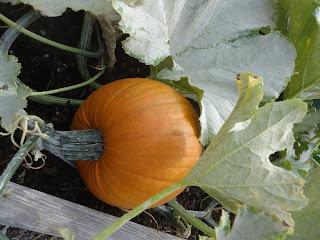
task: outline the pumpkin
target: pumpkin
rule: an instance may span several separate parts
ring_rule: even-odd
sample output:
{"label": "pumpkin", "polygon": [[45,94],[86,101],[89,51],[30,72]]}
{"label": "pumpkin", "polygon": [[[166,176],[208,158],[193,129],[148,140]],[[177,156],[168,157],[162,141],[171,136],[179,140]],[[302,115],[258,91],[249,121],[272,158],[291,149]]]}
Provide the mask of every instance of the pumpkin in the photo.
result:
{"label": "pumpkin", "polygon": [[[99,199],[111,205],[121,208],[132,209],[159,192],[183,179],[195,164],[202,152],[202,147],[198,140],[200,132],[200,125],[197,114],[188,100],[175,90],[164,84],[154,80],[139,78],[129,78],[116,81],[103,86],[91,94],[79,108],[72,121],[71,130],[92,129],[98,129],[103,135],[103,142],[105,147],[101,157],[96,161],[76,161],[77,167],[81,176],[89,190]],[[153,207],[163,204],[182,192],[182,188],[156,203]]]}

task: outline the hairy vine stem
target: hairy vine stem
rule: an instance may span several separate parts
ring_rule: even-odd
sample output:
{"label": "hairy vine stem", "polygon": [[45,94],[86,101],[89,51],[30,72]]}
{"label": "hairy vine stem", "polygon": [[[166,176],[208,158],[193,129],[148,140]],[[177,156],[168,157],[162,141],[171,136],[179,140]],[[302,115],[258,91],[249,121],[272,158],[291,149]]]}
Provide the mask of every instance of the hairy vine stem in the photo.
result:
{"label": "hairy vine stem", "polygon": [[16,29],[26,35],[34,39],[51,46],[67,51],[79,54],[82,54],[91,57],[99,57],[102,53],[103,52],[99,50],[98,52],[90,52],[86,51],[76,48],[72,47],[62,44],[56,42],[43,37],[36,34],[24,28],[18,24],[12,21],[0,13],[0,20],[2,21],[11,27],[15,28]]}
{"label": "hairy vine stem", "polygon": [[113,233],[128,221],[141,213],[146,209],[173,192],[184,186],[182,183],[178,183],[171,186],[152,197],[126,214],[121,217],[115,222],[107,228],[91,239],[92,240],[103,240],[105,239]]}
{"label": "hairy vine stem", "polygon": [[200,230],[204,233],[211,237],[215,236],[215,232],[214,229],[213,229],[206,224],[202,222],[202,221],[195,217],[180,205],[176,200],[172,199],[167,204],[174,209],[177,213],[178,214],[188,222]]}
{"label": "hairy vine stem", "polygon": [[97,79],[104,73],[105,69],[103,68],[100,72],[90,79],[84,82],[74,85],[58,89],[48,91],[38,92],[33,92],[32,91],[31,96],[39,96],[53,94],[58,93],[75,89],[85,86],[93,82]]}
{"label": "hairy vine stem", "polygon": [[[29,100],[39,103],[43,105],[58,105],[65,106],[76,105],[80,105],[85,101],[83,100],[75,99],[59,97],[55,96],[45,95],[36,96],[38,95],[29,95],[28,97],[28,101]],[[18,86],[23,85],[25,84],[18,79],[17,78],[16,82]],[[35,93],[38,91],[32,90],[33,93]]]}
{"label": "hairy vine stem", "polygon": [[4,171],[0,177],[0,196],[3,193],[6,185],[12,177],[15,172],[19,166],[25,158],[30,150],[34,147],[39,136],[33,135],[28,139],[11,160]]}
{"label": "hairy vine stem", "polygon": [[[80,39],[79,48],[83,50],[88,50],[91,43],[92,33],[94,28],[96,34],[99,46],[100,49],[104,49],[103,43],[102,43],[100,35],[99,27],[94,16],[90,13],[86,11],[84,18],[84,20]],[[81,54],[77,54],[77,58],[78,66],[80,73],[83,79],[86,81],[91,78],[91,76],[89,72],[87,67],[87,63],[88,57],[84,55]],[[90,83],[90,84],[94,89],[98,89],[101,85],[95,82]],[[101,65],[104,65],[104,57],[102,54],[101,59]]]}
{"label": "hairy vine stem", "polygon": [[[6,31],[1,37],[0,40],[0,51],[4,51],[8,52],[12,44],[20,34],[21,32],[15,29],[10,27]],[[20,19],[16,21],[16,24],[21,26],[22,27],[27,27],[38,19],[43,16],[38,12],[32,9],[27,13],[23,15]]]}
{"label": "hairy vine stem", "polygon": [[[52,105],[52,104],[65,106],[68,105],[81,105],[83,102],[83,100],[73,99],[47,95],[43,95],[39,96],[28,96],[28,100],[29,100],[40,103],[41,104],[48,105]],[[0,51],[4,51],[8,52],[13,43],[16,39],[16,38],[22,33],[14,28],[8,28],[5,33],[1,36],[0,41]],[[39,19],[42,15],[38,12],[32,9],[27,13],[20,18],[17,22],[15,22],[23,27],[27,27],[34,22]],[[25,84],[18,79],[16,81],[17,85],[23,85]],[[33,90],[31,91],[35,92],[37,91]]]}

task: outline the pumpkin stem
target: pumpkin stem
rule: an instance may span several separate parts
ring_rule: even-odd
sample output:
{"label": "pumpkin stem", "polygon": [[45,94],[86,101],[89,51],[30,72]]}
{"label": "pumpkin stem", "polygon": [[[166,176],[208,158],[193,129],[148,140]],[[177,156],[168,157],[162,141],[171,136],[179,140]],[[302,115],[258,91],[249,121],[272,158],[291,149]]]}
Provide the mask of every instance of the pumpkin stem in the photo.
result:
{"label": "pumpkin stem", "polygon": [[75,166],[73,161],[78,160],[98,160],[102,154],[104,147],[102,136],[102,134],[100,131],[92,129],[87,130],[65,131],[57,131],[47,125],[45,125],[40,127],[47,136],[48,134],[48,139],[40,138],[37,143],[39,148],[47,150],[56,156],[57,156],[69,164]]}

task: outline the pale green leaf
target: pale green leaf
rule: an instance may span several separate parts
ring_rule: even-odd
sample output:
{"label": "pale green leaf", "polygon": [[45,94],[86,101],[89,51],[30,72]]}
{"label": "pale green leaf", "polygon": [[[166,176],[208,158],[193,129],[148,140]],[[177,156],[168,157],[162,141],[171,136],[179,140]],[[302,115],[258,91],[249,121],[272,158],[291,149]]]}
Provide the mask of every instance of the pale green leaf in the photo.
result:
{"label": "pale green leaf", "polygon": [[144,4],[146,0],[120,0],[123,2],[132,7],[135,7],[140,6]]}
{"label": "pale green leaf", "polygon": [[[200,187],[232,211],[236,212],[239,205],[246,203],[260,210],[276,216],[291,226],[293,226],[293,222],[288,211],[299,209],[306,205],[306,200],[302,193],[302,187],[303,181],[290,172],[273,165],[268,158],[272,153],[282,150],[290,146],[294,143],[294,138],[292,132],[293,124],[301,121],[306,112],[306,104],[298,100],[288,100],[283,102],[269,103],[255,111],[251,111],[256,108],[258,104],[250,98],[240,98],[231,116],[239,110],[236,109],[253,109],[244,114],[246,118],[252,114],[250,125],[241,131],[233,132],[235,131],[228,132],[231,126],[236,123],[237,119],[232,120],[232,124],[227,122],[221,129],[224,134],[217,134],[205,151],[195,166],[184,180],[186,183],[196,185]],[[252,96],[259,90],[256,86],[260,83],[257,82],[246,89],[242,90],[248,92],[253,91]],[[244,120],[240,116],[238,121]]]}
{"label": "pale green leaf", "polygon": [[234,129],[235,125],[241,123],[250,119],[256,112],[259,104],[263,96],[263,92],[261,88],[262,84],[262,78],[258,77],[251,73],[243,73],[238,76],[236,80],[238,84],[240,94],[237,105],[237,108],[234,108],[232,112],[227,119],[224,124],[222,129],[218,133],[217,137],[226,135],[229,132]]}
{"label": "pale green leaf", "polygon": [[64,240],[73,240],[75,237],[72,233],[68,228],[58,228],[58,230],[57,230],[60,234]]}
{"label": "pale green leaf", "polygon": [[316,133],[319,127],[318,127],[320,124],[320,111],[311,111],[303,118],[302,122],[299,123],[294,125],[293,131],[296,139],[297,138],[301,138],[302,133],[303,134],[307,134],[311,136],[309,137],[313,137]]}
{"label": "pale green leaf", "polygon": [[222,210],[222,213],[219,221],[219,225],[216,227],[215,228],[215,232],[217,239],[217,240],[221,239],[225,239],[230,232],[230,222],[229,215],[226,211]]}
{"label": "pale green leaf", "polygon": [[274,18],[275,8],[273,1],[267,0],[258,1],[254,0],[239,1],[235,0],[215,1],[188,1],[150,0],[140,7],[132,8],[118,1],[113,4],[122,17],[120,28],[131,36],[122,44],[127,53],[150,65],[156,65],[168,56],[172,55],[174,66],[171,71],[166,68],[154,77],[159,80],[164,79],[177,81],[184,77],[189,78],[189,84],[205,92],[197,97],[201,102],[201,115],[200,119],[202,127],[201,141],[205,144],[216,134],[230,114],[238,99],[238,90],[234,80],[237,74],[244,72],[251,72],[258,76],[262,76],[264,80],[263,89],[267,98],[276,98],[282,92],[294,70],[294,61],[296,54],[294,47],[278,32],[272,32],[266,35],[259,35],[259,29],[267,25],[275,26]]}
{"label": "pale green leaf", "polygon": [[320,176],[320,168],[316,168],[309,171],[304,189],[304,193],[309,200],[309,204],[301,210],[293,212],[292,213],[293,220],[295,221],[295,229],[293,235],[288,235],[286,239],[289,240],[313,240],[320,239]]}
{"label": "pale green leaf", "polygon": [[285,236],[289,229],[279,220],[264,213],[260,213],[253,208],[249,206],[241,206],[238,211],[232,227],[230,232],[230,226],[229,215],[227,212],[223,211],[220,221],[219,226],[215,228],[216,236],[216,240],[282,240]]}
{"label": "pale green leaf", "polygon": [[[114,1],[113,6],[117,12],[121,15],[120,27],[119,28],[126,33],[129,33],[131,37],[123,42],[123,46],[127,53],[132,56],[138,58],[142,62],[148,64],[156,65],[170,55],[169,45],[168,26],[166,22],[167,21],[165,13],[165,4],[163,0],[158,1],[150,0],[143,5],[135,8],[133,8],[120,1]],[[176,1],[176,5],[183,5],[183,1]]]}
{"label": "pale green leaf", "polygon": [[[79,10],[89,11],[95,15],[99,15],[110,14],[109,19],[118,18],[116,13],[112,7],[112,0],[73,0],[69,1],[61,0],[20,0],[22,3],[30,5],[36,10],[41,12],[44,15],[50,17],[54,17],[62,15],[69,7],[74,11],[81,11]],[[128,5],[133,6],[143,3],[143,0],[124,0],[125,4],[130,4]]]}
{"label": "pale green leaf", "polygon": [[0,111],[1,125],[6,131],[11,131],[10,122],[14,117],[16,115],[20,114],[21,110],[26,107],[27,103],[26,97],[31,94],[31,90],[25,86],[17,86],[15,82],[17,77],[20,72],[20,65],[17,61],[17,58],[13,56],[9,56],[6,52],[0,52]]}
{"label": "pale green leaf", "polygon": [[297,51],[296,66],[295,71],[296,69],[297,74],[293,75],[289,84],[284,92],[284,98],[313,99],[320,98],[320,25],[319,16],[320,6],[319,2],[312,0],[280,0],[279,19],[278,24],[280,28],[293,42]]}
{"label": "pale green leaf", "polygon": [[300,177],[304,177],[307,173],[311,167],[311,164],[309,160],[310,156],[315,148],[312,148],[313,145],[312,145],[302,152],[302,154],[298,154],[298,156],[297,157],[296,151],[293,146],[287,148],[286,151],[286,155],[284,159],[282,159],[277,163],[275,165],[284,167],[286,169],[293,172],[296,176]]}
{"label": "pale green leaf", "polygon": [[[287,78],[291,76],[292,71],[294,67],[293,62],[295,53],[290,44],[278,33],[273,33],[265,36],[257,35],[244,38],[240,38],[234,42],[217,44],[216,46],[210,49],[197,50],[192,48],[179,56],[179,60],[185,60],[185,63],[177,61],[184,70],[164,70],[158,74],[158,78],[163,79],[179,80],[182,77],[188,77],[190,84],[205,91],[201,100],[202,112],[200,118],[202,129],[201,141],[206,144],[219,130],[232,111],[238,99],[238,91],[237,86],[234,81],[236,74],[243,72],[250,72],[263,77],[264,81],[263,89],[267,97],[277,97],[286,86]],[[283,51],[278,51],[280,47]]]}
{"label": "pale green leaf", "polygon": [[21,66],[18,62],[18,60],[16,57],[8,55],[7,52],[0,51],[0,80],[2,85],[0,85],[2,91],[3,90],[10,90],[17,87],[15,81],[17,77],[20,73]]}

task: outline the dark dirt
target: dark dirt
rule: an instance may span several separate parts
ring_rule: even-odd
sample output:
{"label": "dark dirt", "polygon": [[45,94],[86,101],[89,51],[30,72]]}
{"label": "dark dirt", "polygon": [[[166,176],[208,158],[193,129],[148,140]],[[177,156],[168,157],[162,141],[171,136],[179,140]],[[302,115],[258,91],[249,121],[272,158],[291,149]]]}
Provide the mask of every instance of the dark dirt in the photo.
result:
{"label": "dark dirt", "polygon": [[[78,70],[75,55],[40,43],[24,35],[20,35],[11,48],[10,53],[18,57],[22,67],[19,77],[25,84],[38,91],[54,89],[75,84],[83,81]],[[12,181],[37,190],[119,217],[125,213],[119,209],[106,204],[98,200],[89,192],[80,178],[77,171],[50,153],[46,153],[47,159],[44,167],[38,170],[28,169],[20,165]],[[67,45],[77,47],[81,31],[84,12],[66,11],[63,16],[54,18],[42,18],[30,26],[29,30],[50,39]],[[123,50],[119,41],[116,52],[117,61],[114,67],[106,70],[104,76],[98,81],[103,84],[119,79],[129,77],[146,77],[149,73],[149,67],[126,55]],[[77,107],[46,106],[29,101],[27,112],[38,116],[47,122],[53,123],[56,130],[68,130]],[[138,223],[173,234],[179,232],[168,224],[166,219],[152,209],[147,211],[154,216],[156,222],[144,212],[132,220]],[[199,210],[200,203],[207,195],[197,187],[189,187],[176,198],[187,209]],[[6,137],[0,137],[0,174],[17,150]],[[15,21],[31,8],[0,3],[0,12],[14,21]],[[58,96],[80,99],[85,99],[93,90],[89,87],[84,87],[79,89],[59,94]],[[7,232],[10,238],[19,237],[14,239],[32,239],[39,235],[28,231],[9,228]],[[192,234],[188,239],[197,239],[197,235],[201,233],[193,227]],[[1,26],[0,31],[0,37],[6,29]],[[45,236],[39,239],[51,239]]]}

